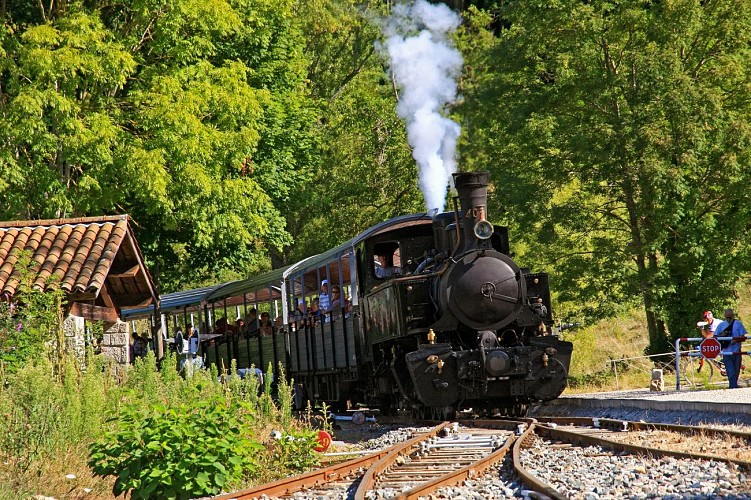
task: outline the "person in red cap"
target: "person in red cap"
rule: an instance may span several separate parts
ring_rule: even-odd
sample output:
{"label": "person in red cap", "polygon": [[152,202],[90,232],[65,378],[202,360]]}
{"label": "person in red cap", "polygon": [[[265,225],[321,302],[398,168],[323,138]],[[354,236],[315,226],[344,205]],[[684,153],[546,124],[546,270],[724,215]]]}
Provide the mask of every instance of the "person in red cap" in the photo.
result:
{"label": "person in red cap", "polygon": [[[720,319],[714,318],[713,314],[709,309],[702,314],[702,320],[696,324],[699,329],[703,338],[710,338],[714,336],[717,326],[722,322]],[[699,366],[696,372],[701,372],[704,365],[704,357],[699,357]]]}
{"label": "person in red cap", "polygon": [[714,318],[713,314],[709,309],[703,313],[701,321],[697,323],[697,325],[701,331],[703,337],[708,338],[714,336],[717,326],[722,322],[720,319]]}

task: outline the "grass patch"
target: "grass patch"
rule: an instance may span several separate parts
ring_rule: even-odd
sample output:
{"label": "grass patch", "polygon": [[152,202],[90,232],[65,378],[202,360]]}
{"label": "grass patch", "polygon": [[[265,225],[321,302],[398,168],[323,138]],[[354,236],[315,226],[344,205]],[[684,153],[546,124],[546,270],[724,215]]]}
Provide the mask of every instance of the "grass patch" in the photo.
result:
{"label": "grass patch", "polygon": [[[310,426],[291,417],[291,387],[280,377],[277,397],[272,398],[271,383],[261,386],[255,377],[220,376],[215,370],[200,370],[183,379],[173,370],[158,371],[152,354],[134,366],[113,368],[104,357],[94,357],[87,371],[82,372],[75,361],[70,360],[64,365],[63,378],[55,376],[51,364],[44,358],[9,376],[7,385],[0,385],[0,467],[0,500],[32,497],[39,495],[61,498],[112,498],[113,493],[132,489],[131,498],[152,496],[184,498],[251,486],[298,473],[317,463],[318,455],[313,450],[316,435]],[[130,471],[129,477],[116,482],[115,477],[127,467]],[[280,442],[270,438],[272,430],[280,431],[284,437]],[[239,451],[232,447],[241,442],[252,443]],[[97,471],[101,477],[93,477],[91,466]],[[182,482],[175,482],[173,478],[187,478]]]}
{"label": "grass patch", "polygon": [[565,331],[564,339],[575,343],[570,369],[569,385],[564,394],[570,394],[633,388],[648,388],[651,377],[652,361],[646,358],[617,361],[626,358],[639,358],[644,356],[644,351],[648,344],[648,337],[641,310],[634,309],[615,318],[604,320],[592,325],[572,331]]}

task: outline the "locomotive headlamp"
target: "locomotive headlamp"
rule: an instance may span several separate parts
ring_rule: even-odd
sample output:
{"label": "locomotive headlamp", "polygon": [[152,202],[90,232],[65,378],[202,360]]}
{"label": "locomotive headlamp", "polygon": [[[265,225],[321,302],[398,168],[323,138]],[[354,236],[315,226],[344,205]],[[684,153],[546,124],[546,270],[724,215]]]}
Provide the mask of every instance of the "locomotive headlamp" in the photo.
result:
{"label": "locomotive headlamp", "polygon": [[483,240],[487,240],[492,236],[493,232],[493,227],[491,223],[485,220],[480,220],[475,224],[474,229],[474,233],[477,238]]}

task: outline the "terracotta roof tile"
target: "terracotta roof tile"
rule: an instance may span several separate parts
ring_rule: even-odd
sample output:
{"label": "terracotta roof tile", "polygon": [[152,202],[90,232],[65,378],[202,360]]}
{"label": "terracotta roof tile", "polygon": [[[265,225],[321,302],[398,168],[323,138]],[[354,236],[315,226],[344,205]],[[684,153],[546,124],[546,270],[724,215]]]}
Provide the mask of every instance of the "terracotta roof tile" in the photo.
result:
{"label": "terracotta roof tile", "polygon": [[[85,290],[91,271],[86,267],[90,260],[94,259],[98,259],[99,252],[97,251],[96,242],[100,234],[110,226],[109,224],[102,226],[92,224],[87,227],[78,235],[71,234],[66,245],[64,252],[67,253],[73,251],[70,263],[60,285],[67,291],[80,291]],[[83,284],[76,286],[78,281]],[[83,229],[81,225],[76,227]]]}
{"label": "terracotta roof tile", "polygon": [[27,228],[26,230],[17,230],[16,232],[13,245],[4,261],[0,267],[0,278],[4,285],[2,292],[6,292],[13,294],[18,284],[20,275],[14,270],[20,254],[20,249],[25,248],[30,232]]}
{"label": "terracotta roof tile", "polygon": [[15,239],[15,235],[6,232],[0,240],[0,261],[4,261],[13,245]]}
{"label": "terracotta roof tile", "polygon": [[79,263],[80,270],[76,282],[72,284],[77,291],[83,291],[88,288],[91,281],[91,277],[96,267],[97,263],[101,257],[104,245],[112,229],[111,224],[101,228],[96,234],[87,232],[86,237],[86,245],[89,249],[88,255],[81,255],[82,259]]}
{"label": "terracotta roof tile", "polygon": [[39,264],[36,270],[37,277],[34,283],[35,287],[43,288],[47,280],[51,274],[54,266],[54,261],[52,257],[58,249],[54,246],[57,242],[57,233],[56,228],[51,228],[45,232],[44,237],[40,243],[34,254],[34,262]]}
{"label": "terracotta roof tile", "polygon": [[103,247],[101,256],[96,265],[88,286],[86,289],[94,288],[98,289],[104,282],[112,262],[113,262],[127,231],[127,221],[119,221],[111,230],[109,237]]}
{"label": "terracotta roof tile", "polygon": [[21,251],[29,251],[31,258],[29,271],[35,274],[34,285],[41,289],[57,284],[68,293],[87,292],[97,295],[104,285],[113,263],[117,259],[124,260],[121,250],[122,242],[129,239],[127,259],[137,261],[144,271],[133,278],[118,277],[109,279],[117,282],[117,289],[123,289],[124,281],[128,279],[127,288],[132,289],[134,294],[145,294],[155,298],[154,287],[129,227],[128,216],[116,216],[77,219],[34,221],[0,222],[0,293],[16,294],[20,274],[15,268]]}
{"label": "terracotta roof tile", "polygon": [[51,277],[58,263],[59,257],[62,253],[65,243],[65,239],[60,236],[59,228],[55,227],[50,227],[48,233],[52,242],[44,261],[38,273],[35,285],[41,288],[43,288]]}

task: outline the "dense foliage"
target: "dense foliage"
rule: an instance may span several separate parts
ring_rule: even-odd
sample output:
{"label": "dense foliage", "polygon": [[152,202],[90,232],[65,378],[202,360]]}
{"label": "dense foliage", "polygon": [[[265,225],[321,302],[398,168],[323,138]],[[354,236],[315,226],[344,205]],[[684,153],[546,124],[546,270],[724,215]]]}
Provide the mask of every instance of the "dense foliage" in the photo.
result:
{"label": "dense foliage", "polygon": [[219,494],[227,484],[236,484],[246,474],[251,474],[257,467],[258,450],[264,448],[249,437],[250,427],[242,423],[254,414],[240,402],[227,402],[220,400],[205,400],[192,404],[180,404],[170,409],[160,403],[145,409],[133,403],[120,406],[116,417],[119,423],[118,429],[106,434],[101,442],[94,443],[91,447],[90,463],[95,474],[103,476],[113,475],[117,477],[113,491],[116,496],[133,491],[132,498],[190,498]]}
{"label": "dense foliage", "polygon": [[[254,482],[266,481],[303,470],[317,462],[314,432],[292,418],[292,391],[282,373],[273,398],[269,376],[262,387],[255,377],[219,376],[216,370],[197,370],[185,378],[178,375],[174,355],[164,358],[158,371],[153,351],[132,366],[115,366],[110,359],[87,352],[85,364],[71,356],[62,338],[60,291],[43,292],[30,286],[28,273],[23,273],[19,293],[11,311],[7,301],[0,302],[0,470],[0,498],[18,498],[55,490],[56,484],[37,484],[40,476],[66,476],[86,468],[85,453],[90,445],[89,463],[97,476],[117,476],[112,491],[117,495],[128,492],[135,498],[184,498],[207,495]],[[259,444],[274,428],[294,439],[269,447]],[[83,479],[101,495],[108,482]],[[90,477],[89,470],[83,470],[84,479]],[[62,487],[70,491],[71,483]]]}
{"label": "dense foliage", "polygon": [[7,9],[0,37],[0,145],[0,196],[4,200],[0,212],[4,219],[56,218],[129,212],[138,225],[138,240],[167,287],[214,278],[224,269],[244,273],[268,264],[268,247],[280,248],[290,242],[279,207],[307,177],[316,149],[311,100],[305,98],[305,63],[291,1],[181,1],[173,2],[67,2],[52,12]]}
{"label": "dense foliage", "polygon": [[[232,377],[221,380],[216,371],[196,371],[191,377],[181,378],[174,369],[156,370],[155,356],[151,353],[126,370],[113,368],[105,357],[89,355],[88,369],[82,372],[77,361],[65,357],[61,378],[55,377],[51,362],[45,356],[11,374],[0,388],[0,489],[0,497],[22,497],[54,491],[55,484],[38,484],[38,477],[49,475],[51,466],[60,476],[76,471],[81,478],[62,486],[67,490],[88,485],[99,495],[106,495],[110,489],[117,495],[128,492],[135,498],[184,498],[213,494],[253,483],[268,481],[299,472],[316,463],[315,433],[293,418],[291,412],[291,388],[283,382],[278,385],[278,399],[273,399],[270,386],[259,387],[257,379]],[[87,446],[90,448],[89,462],[95,474],[115,477],[115,481],[95,481],[86,469]],[[271,429],[280,430],[288,441],[268,446]],[[175,365],[175,357],[167,357],[164,364]],[[68,463],[59,459],[70,456]]]}
{"label": "dense foliage", "polygon": [[[391,2],[360,0],[63,1],[45,4],[10,0],[0,10],[0,218],[13,219],[131,213],[150,268],[167,291],[231,279],[321,251],[390,216],[423,209],[404,128],[394,110],[400,94],[373,45],[381,37],[378,21],[389,13]],[[751,135],[748,94],[751,8],[746,0],[721,1],[671,0],[666,2],[557,0],[550,2],[488,1],[445,2],[463,10],[464,24],[457,41],[467,62],[460,83],[462,103],[451,116],[463,124],[461,169],[490,169],[495,189],[490,216],[511,226],[517,254],[528,266],[552,272],[559,312],[603,318],[635,304],[643,305],[653,352],[666,346],[666,332],[681,336],[694,320],[698,310],[732,305],[736,281],[748,271],[748,190]]]}
{"label": "dense foliage", "polygon": [[[465,136],[465,168],[491,164],[501,208],[527,242],[526,255],[545,263],[554,273],[561,300],[584,310],[591,316],[609,316],[619,306],[643,303],[652,353],[668,350],[666,327],[675,336],[684,336],[703,308],[723,308],[732,302],[735,283],[748,271],[749,185],[751,181],[751,103],[748,99],[751,70],[751,5],[748,1],[588,2],[560,0],[552,2],[508,2],[494,21],[478,12],[468,26],[465,44],[474,44],[471,81],[466,87],[466,116],[471,132]],[[502,26],[497,37],[487,36],[489,26]]]}

